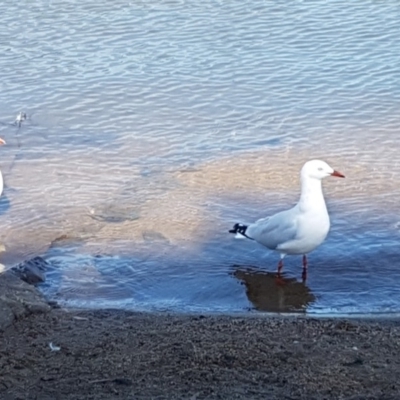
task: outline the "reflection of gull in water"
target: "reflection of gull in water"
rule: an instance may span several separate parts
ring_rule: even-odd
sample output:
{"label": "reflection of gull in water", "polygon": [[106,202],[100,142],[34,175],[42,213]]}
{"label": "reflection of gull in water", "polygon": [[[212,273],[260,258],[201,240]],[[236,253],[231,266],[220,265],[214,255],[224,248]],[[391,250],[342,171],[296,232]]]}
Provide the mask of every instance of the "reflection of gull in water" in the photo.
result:
{"label": "reflection of gull in water", "polygon": [[269,272],[265,272],[254,269],[240,267],[234,271],[233,275],[246,285],[246,293],[248,298],[255,308],[260,311],[277,312],[305,312],[308,305],[315,301],[315,297],[304,283],[296,281],[296,278],[286,278],[282,276],[277,285],[276,274]]}
{"label": "reflection of gull in water", "polygon": [[330,221],[322,190],[322,179],[329,176],[344,177],[341,173],[334,170],[324,161],[314,160],[305,163],[301,171],[301,194],[299,202],[292,208],[269,217],[261,219],[250,225],[235,224],[230,233],[235,233],[237,237],[254,240],[268,248],[279,252],[281,256],[278,266],[278,275],[280,275],[283,265],[283,258],[287,255],[303,255],[303,280],[306,280],[307,262],[306,254],[312,251],[324,241],[330,228]]}

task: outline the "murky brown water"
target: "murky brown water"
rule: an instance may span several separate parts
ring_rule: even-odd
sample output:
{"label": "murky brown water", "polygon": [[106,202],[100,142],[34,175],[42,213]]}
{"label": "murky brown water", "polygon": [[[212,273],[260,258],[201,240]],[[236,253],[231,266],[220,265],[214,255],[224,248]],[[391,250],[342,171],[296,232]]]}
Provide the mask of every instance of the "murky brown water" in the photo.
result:
{"label": "murky brown water", "polygon": [[[392,313],[400,311],[400,271],[398,265],[400,176],[399,137],[400,120],[399,23],[400,6],[395,2],[380,4],[372,2],[290,2],[278,7],[275,3],[185,1],[152,3],[35,1],[0,5],[0,21],[6,29],[0,44],[0,89],[0,135],[9,143],[1,149],[1,166],[7,187],[0,201],[1,242],[8,248],[0,260],[7,268],[29,256],[42,255],[57,265],[43,290],[49,295],[73,305],[227,312],[255,309],[267,311],[307,310],[312,313]],[[294,204],[299,194],[298,172],[305,160],[321,157],[346,175],[346,180],[327,179],[324,184],[332,221],[332,232],[324,244],[311,255],[308,285],[299,284],[301,260],[294,256],[286,260],[287,288],[273,287],[270,273],[274,272],[278,256],[253,244],[235,240],[226,232],[235,221],[251,221]],[[30,116],[19,129],[12,123],[20,109]]]}

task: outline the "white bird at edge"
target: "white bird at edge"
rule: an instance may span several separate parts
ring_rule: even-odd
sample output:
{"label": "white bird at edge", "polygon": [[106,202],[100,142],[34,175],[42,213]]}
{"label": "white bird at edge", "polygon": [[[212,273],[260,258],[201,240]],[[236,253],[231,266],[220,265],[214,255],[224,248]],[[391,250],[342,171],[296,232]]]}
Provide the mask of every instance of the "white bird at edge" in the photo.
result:
{"label": "white bird at edge", "polygon": [[[1,195],[3,191],[4,183],[3,177],[1,171],[0,172],[0,195]],[[2,145],[6,144],[5,139],[4,141],[1,137],[0,140],[0,145]]]}
{"label": "white bird at edge", "polygon": [[23,120],[24,122],[27,118],[27,117],[26,113],[25,113],[21,111],[17,116],[15,122],[16,125],[18,125],[18,127],[21,127]]}
{"label": "white bird at edge", "polygon": [[259,220],[252,224],[248,225],[236,223],[230,233],[235,233],[237,238],[247,238],[253,240],[270,249],[280,253],[280,260],[278,264],[278,278],[280,277],[283,266],[283,260],[286,255],[303,255],[303,268],[302,279],[306,282],[307,274],[307,254],[315,249],[325,240],[330,228],[330,220],[322,189],[322,179],[329,176],[345,178],[343,174],[331,168],[326,162],[319,160],[312,160],[305,163],[301,170],[301,193],[299,202],[292,208]]}

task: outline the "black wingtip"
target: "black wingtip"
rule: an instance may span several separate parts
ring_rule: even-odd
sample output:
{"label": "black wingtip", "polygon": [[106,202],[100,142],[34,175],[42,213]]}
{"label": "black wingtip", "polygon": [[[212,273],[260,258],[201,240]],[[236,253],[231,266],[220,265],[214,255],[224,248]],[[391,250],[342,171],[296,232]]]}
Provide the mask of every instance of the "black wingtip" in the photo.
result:
{"label": "black wingtip", "polygon": [[230,232],[228,233],[239,234],[251,240],[255,240],[254,239],[247,235],[246,232],[248,226],[243,224],[237,223],[233,226],[233,229],[228,231]]}
{"label": "black wingtip", "polygon": [[236,234],[237,233],[240,226],[237,222],[233,227],[233,229],[229,230],[229,234],[230,233]]}
{"label": "black wingtip", "polygon": [[242,235],[247,237],[246,232],[248,226],[243,224],[237,223],[233,226],[233,229],[228,232],[231,233],[236,234],[238,233]]}

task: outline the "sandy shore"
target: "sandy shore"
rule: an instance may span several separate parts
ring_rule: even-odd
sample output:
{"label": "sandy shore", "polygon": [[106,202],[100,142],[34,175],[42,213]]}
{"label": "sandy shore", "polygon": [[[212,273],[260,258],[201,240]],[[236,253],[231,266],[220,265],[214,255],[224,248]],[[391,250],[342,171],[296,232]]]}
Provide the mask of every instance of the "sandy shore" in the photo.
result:
{"label": "sandy shore", "polygon": [[[305,317],[237,317],[221,316],[146,314],[109,310],[97,311],[67,310],[38,305],[40,297],[31,287],[12,278],[8,282],[8,286],[30,291],[29,297],[19,295],[10,301],[10,294],[0,297],[0,319],[6,308],[12,311],[0,334],[0,399],[11,399],[218,399],[400,399],[400,321],[371,321],[327,319],[313,319]],[[34,307],[29,306],[30,296],[34,296]]]}

